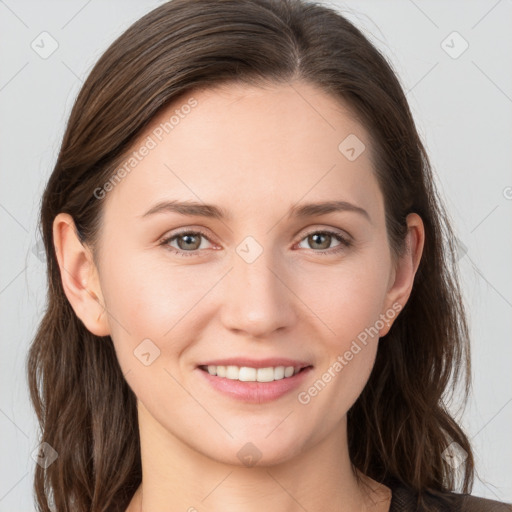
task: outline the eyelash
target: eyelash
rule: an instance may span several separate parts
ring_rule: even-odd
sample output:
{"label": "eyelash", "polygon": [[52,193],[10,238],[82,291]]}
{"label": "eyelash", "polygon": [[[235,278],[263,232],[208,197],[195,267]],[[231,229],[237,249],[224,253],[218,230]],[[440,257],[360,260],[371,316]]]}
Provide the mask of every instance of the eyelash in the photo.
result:
{"label": "eyelash", "polygon": [[[327,230],[317,230],[306,233],[299,243],[309,236],[315,234],[330,235],[340,242],[340,245],[333,249],[321,250],[316,251],[312,249],[314,253],[322,255],[333,255],[338,253],[352,245],[352,241],[349,240],[340,235],[339,233]],[[186,251],[179,250],[167,245],[173,240],[185,235],[193,235],[195,236],[200,235],[210,241],[207,235],[203,232],[199,230],[194,231],[184,231],[165,238],[160,243],[160,245],[164,246],[173,253],[179,256],[186,257],[195,255],[200,250]]]}

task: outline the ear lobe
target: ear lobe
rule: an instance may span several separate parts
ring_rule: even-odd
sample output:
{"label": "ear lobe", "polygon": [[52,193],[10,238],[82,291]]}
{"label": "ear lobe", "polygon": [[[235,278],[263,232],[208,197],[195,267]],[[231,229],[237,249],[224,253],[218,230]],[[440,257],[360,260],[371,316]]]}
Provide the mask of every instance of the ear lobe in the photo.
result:
{"label": "ear lobe", "polygon": [[[410,296],[423,251],[425,235],[423,222],[420,216],[416,213],[412,213],[407,216],[408,233],[406,239],[406,250],[402,257],[398,260],[394,269],[393,269],[390,287],[387,293],[385,302],[386,308],[383,313],[386,317],[386,312],[392,309],[396,312],[398,304],[400,305],[400,310],[404,307]],[[385,336],[391,328],[392,322],[388,321],[386,325],[379,332],[380,337]],[[392,316],[396,318],[397,314]]]}
{"label": "ear lobe", "polygon": [[76,227],[72,217],[68,214],[60,213],[55,218],[53,224],[53,238],[64,291],[75,313],[91,333],[97,336],[106,336],[110,334],[110,328],[107,317],[100,285],[98,273],[89,248],[83,245],[77,235]]}

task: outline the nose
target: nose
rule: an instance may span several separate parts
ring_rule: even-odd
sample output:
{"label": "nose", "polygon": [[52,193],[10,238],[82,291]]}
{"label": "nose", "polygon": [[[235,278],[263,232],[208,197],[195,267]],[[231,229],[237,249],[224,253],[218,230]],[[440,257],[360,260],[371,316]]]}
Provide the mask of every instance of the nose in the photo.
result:
{"label": "nose", "polygon": [[269,338],[275,331],[289,329],[297,319],[297,304],[301,303],[293,293],[293,277],[283,261],[278,261],[271,251],[253,243],[238,248],[233,257],[233,267],[224,281],[224,286],[221,311],[221,320],[226,329],[252,338]]}

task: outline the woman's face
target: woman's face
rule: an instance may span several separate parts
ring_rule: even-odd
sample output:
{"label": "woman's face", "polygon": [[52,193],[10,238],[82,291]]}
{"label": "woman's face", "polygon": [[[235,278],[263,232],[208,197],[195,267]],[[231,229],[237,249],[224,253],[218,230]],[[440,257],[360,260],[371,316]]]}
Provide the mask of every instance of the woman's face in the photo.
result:
{"label": "woman's face", "polygon": [[[305,82],[264,88],[231,85],[189,94],[160,114],[133,148],[132,159],[117,176],[96,193],[104,208],[98,256],[99,296],[106,308],[108,326],[124,376],[139,400],[139,421],[215,460],[238,464],[261,458],[260,463],[274,464],[291,458],[337,432],[368,379],[374,363],[379,337],[384,335],[409,296],[414,270],[396,274],[386,234],[383,197],[373,172],[369,135],[338,101]],[[346,201],[350,208],[312,208],[305,205]],[[292,377],[283,377],[283,367],[306,368]],[[231,366],[227,377],[215,376],[216,366]]]}

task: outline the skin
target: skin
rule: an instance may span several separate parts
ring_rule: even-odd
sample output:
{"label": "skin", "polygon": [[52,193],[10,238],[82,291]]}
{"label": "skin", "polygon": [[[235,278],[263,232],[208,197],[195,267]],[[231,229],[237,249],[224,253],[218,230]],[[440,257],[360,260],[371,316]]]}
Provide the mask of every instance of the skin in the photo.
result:
{"label": "skin", "polygon": [[[111,335],[126,380],[137,397],[144,478],[127,511],[253,511],[388,510],[391,490],[361,474],[364,485],[358,484],[348,456],[345,415],[362,391],[372,370],[380,337],[387,333],[397,315],[388,321],[308,404],[299,403],[297,393],[308,389],[348,349],[357,336],[398,303],[403,308],[409,297],[424,245],[424,226],[418,214],[408,215],[407,253],[399,260],[392,257],[386,233],[383,198],[374,175],[369,135],[346,105],[307,82],[261,87],[230,85],[193,93],[198,104],[103,200],[103,221],[95,260],[91,248],[79,244],[70,215],[60,213],[54,220],[54,240],[65,292],[76,313],[90,331],[99,336]],[[196,366],[204,361],[237,355],[256,358],[289,357],[307,361],[314,366],[303,386],[265,405],[244,403],[222,395],[205,383]],[[223,207],[233,216],[229,221],[166,212],[142,217],[157,202],[170,199],[198,201]],[[347,210],[308,218],[287,218],[288,209],[297,203],[344,200],[366,209],[371,219]],[[196,251],[187,257],[177,256],[158,242],[182,228],[201,228],[209,237],[169,242],[175,249]],[[135,348],[148,337],[160,349],[160,355],[147,367],[133,355]],[[355,134],[367,148],[352,162],[337,147],[349,134]],[[250,264],[235,251],[247,236],[253,236],[264,252]],[[340,246],[336,238],[313,241],[307,235],[327,228],[353,240],[353,245],[334,253]],[[249,441],[261,452],[261,459],[252,467],[245,466],[236,454]],[[167,108],[141,136],[135,148],[189,96]]]}

